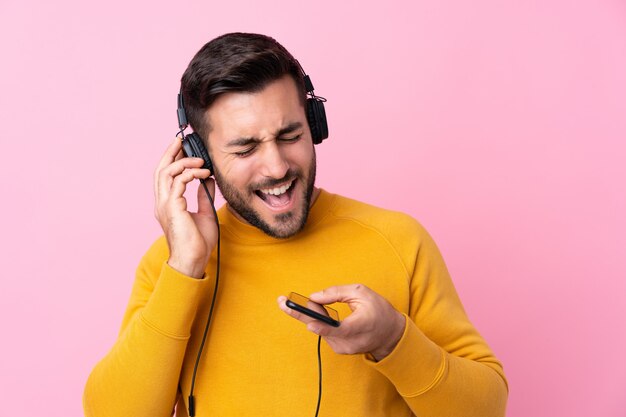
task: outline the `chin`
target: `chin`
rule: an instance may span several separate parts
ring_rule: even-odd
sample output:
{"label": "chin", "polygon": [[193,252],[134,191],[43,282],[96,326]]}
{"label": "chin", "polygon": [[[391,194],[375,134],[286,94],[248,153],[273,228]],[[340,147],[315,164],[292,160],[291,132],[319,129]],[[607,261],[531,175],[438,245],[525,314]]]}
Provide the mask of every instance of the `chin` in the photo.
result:
{"label": "chin", "polygon": [[292,237],[301,231],[305,227],[309,212],[310,202],[310,193],[305,191],[297,193],[300,196],[293,195],[291,198],[297,197],[297,201],[293,201],[293,206],[290,210],[281,212],[275,213],[266,206],[265,202],[259,202],[262,206],[257,210],[252,213],[245,213],[246,215],[239,213],[246,221],[259,229],[269,236],[280,239],[284,239]]}
{"label": "chin", "polygon": [[239,189],[225,179],[216,167],[215,171],[215,178],[218,186],[224,198],[231,208],[240,218],[269,236],[280,239],[290,238],[298,233],[305,227],[311,204],[314,188],[316,169],[315,158],[313,158],[306,176],[302,171],[296,170],[288,172],[282,179],[269,180],[262,183],[251,185],[244,191]]}

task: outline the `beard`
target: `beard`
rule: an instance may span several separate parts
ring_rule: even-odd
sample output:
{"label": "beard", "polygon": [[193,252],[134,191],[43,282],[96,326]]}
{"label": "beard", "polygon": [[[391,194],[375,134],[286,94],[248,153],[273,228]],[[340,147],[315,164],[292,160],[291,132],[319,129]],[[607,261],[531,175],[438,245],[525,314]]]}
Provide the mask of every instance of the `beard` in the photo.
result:
{"label": "beard", "polygon": [[[239,190],[222,175],[214,164],[215,179],[222,195],[232,210],[249,223],[271,237],[282,239],[292,237],[303,229],[306,223],[310,209],[316,174],[316,158],[314,153],[307,176],[300,170],[289,170],[283,178],[270,180],[265,182],[248,186],[245,193]],[[273,215],[274,225],[270,224],[261,218],[260,214],[254,209],[251,203],[252,199],[259,198],[255,191],[264,188],[270,188],[290,180],[295,180],[293,187],[297,181],[305,185],[301,193],[301,197],[304,203],[298,213],[293,211]],[[291,198],[297,198],[295,189]]]}

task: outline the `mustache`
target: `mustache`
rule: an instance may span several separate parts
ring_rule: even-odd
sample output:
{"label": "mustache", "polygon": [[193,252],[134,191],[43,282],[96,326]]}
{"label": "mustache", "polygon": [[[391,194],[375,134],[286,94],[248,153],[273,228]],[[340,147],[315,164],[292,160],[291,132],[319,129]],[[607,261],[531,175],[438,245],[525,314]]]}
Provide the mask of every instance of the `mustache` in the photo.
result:
{"label": "mustache", "polygon": [[250,187],[253,191],[261,189],[273,188],[278,185],[283,184],[299,177],[299,171],[289,169],[286,174],[282,178],[276,179],[271,178],[263,182],[254,184]]}

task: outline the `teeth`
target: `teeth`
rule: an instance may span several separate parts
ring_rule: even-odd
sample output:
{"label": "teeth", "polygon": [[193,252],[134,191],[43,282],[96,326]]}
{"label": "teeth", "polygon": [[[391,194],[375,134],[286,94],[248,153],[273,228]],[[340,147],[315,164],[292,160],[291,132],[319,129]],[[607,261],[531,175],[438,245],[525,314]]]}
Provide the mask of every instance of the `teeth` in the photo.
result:
{"label": "teeth", "polygon": [[260,190],[261,192],[265,194],[276,195],[281,195],[285,193],[291,186],[293,182],[290,183],[282,186],[270,189],[264,189]]}

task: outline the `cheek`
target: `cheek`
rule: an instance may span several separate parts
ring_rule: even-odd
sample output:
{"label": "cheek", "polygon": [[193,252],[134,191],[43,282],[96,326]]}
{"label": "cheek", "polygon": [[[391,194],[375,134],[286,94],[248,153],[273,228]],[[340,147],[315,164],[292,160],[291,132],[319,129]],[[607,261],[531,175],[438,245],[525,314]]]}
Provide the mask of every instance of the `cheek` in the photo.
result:
{"label": "cheek", "polygon": [[298,144],[299,146],[295,147],[289,151],[289,160],[296,164],[300,167],[304,167],[310,165],[312,160],[314,157],[314,152],[313,145],[309,142],[304,142]]}
{"label": "cheek", "polygon": [[241,159],[235,159],[226,163],[222,172],[222,174],[229,183],[238,188],[246,188],[253,180],[255,169],[254,161],[250,158],[245,158]]}

